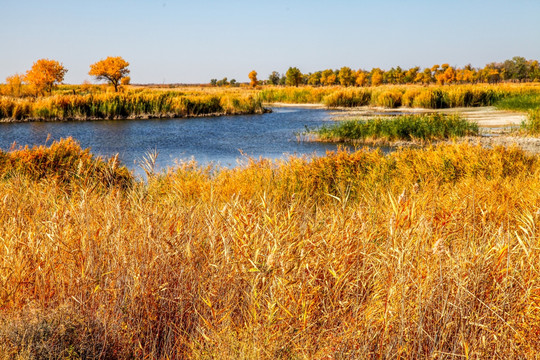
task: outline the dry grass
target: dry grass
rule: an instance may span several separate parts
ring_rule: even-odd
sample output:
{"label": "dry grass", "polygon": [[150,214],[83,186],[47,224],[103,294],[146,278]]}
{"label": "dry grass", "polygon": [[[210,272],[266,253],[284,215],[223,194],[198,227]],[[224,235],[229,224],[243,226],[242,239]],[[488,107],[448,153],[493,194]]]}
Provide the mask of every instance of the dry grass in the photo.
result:
{"label": "dry grass", "polygon": [[296,157],[275,165],[263,159],[235,169],[201,168],[189,162],[165,174],[153,174],[149,167],[149,181],[124,188],[112,186],[100,191],[84,185],[70,191],[49,176],[33,179],[22,172],[0,181],[0,310],[0,346],[6,358],[116,358],[273,359],[418,358],[535,359],[540,351],[539,215],[540,203],[539,160],[516,149],[499,148],[491,150],[465,145],[448,145],[421,150],[405,149],[389,155],[364,150],[351,154],[340,152],[310,161]]}
{"label": "dry grass", "polygon": [[82,86],[67,93],[61,88],[53,95],[45,97],[35,98],[28,97],[20,98],[5,96],[0,96],[0,120],[7,121],[52,120],[86,120],[139,118],[184,117],[262,113],[264,109],[258,96],[250,91],[228,90],[217,92],[210,89],[202,90],[187,88],[183,91],[160,89],[140,89],[134,88],[121,93],[115,93],[95,91],[84,91]]}
{"label": "dry grass", "polygon": [[255,88],[239,87],[228,88],[183,86],[169,88],[129,86],[119,93],[108,92],[106,88],[89,84],[60,86],[52,95],[38,98],[28,97],[0,96],[0,121],[63,120],[86,120],[206,116],[244,114],[257,114],[264,113],[263,102],[271,103],[280,102],[295,104],[321,103],[330,108],[337,107],[376,106],[392,108],[403,106],[407,107],[442,108],[488,106],[500,103],[501,107],[515,109],[531,106],[540,92],[538,83],[525,83],[523,84],[424,86],[414,85],[389,85],[374,87],[344,87],[340,86],[318,87],[305,86],[295,87],[268,86]]}
{"label": "dry grass", "polygon": [[526,97],[534,98],[540,91],[539,83],[525,83],[523,84],[504,84],[490,85],[486,84],[464,85],[448,85],[444,86],[434,85],[429,86],[411,85],[388,85],[373,87],[343,87],[339,86],[325,87],[265,87],[261,92],[261,100],[268,102],[301,103],[323,103],[330,108],[335,107],[375,106],[391,108],[403,106],[407,107],[430,108],[436,109],[443,108],[491,106],[508,97],[519,99]]}

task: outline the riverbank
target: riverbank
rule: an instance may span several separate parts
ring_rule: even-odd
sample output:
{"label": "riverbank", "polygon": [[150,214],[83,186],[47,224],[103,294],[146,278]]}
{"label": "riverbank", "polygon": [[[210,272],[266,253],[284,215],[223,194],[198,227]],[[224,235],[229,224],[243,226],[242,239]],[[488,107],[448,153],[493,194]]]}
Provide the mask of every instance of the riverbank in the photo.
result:
{"label": "riverbank", "polygon": [[264,108],[253,111],[248,111],[244,112],[240,111],[232,113],[224,112],[211,113],[193,114],[175,113],[153,114],[142,114],[125,116],[107,117],[73,117],[51,118],[25,118],[21,119],[5,118],[0,119],[0,123],[11,123],[34,122],[61,122],[70,121],[75,122],[92,121],[115,120],[140,120],[163,119],[192,118],[215,117],[238,115],[258,115],[272,112],[272,110],[268,108]]}
{"label": "riverbank", "polygon": [[258,97],[251,94],[234,93],[212,94],[204,92],[159,91],[154,90],[132,90],[126,92],[116,93],[57,94],[51,96],[35,98],[31,97],[17,98],[4,96],[0,96],[0,121],[5,122],[40,121],[78,121],[112,119],[131,119],[189,117],[228,115],[260,114],[266,111]]}

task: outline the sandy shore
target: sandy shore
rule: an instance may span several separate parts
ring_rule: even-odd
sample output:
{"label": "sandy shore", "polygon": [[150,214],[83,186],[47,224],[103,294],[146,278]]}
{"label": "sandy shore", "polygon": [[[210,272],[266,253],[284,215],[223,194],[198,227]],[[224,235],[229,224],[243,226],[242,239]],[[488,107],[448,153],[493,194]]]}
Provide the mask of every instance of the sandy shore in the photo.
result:
{"label": "sandy shore", "polygon": [[383,115],[395,115],[399,113],[410,114],[442,113],[447,114],[454,114],[458,113],[468,120],[477,122],[482,127],[496,127],[519,126],[526,118],[526,113],[498,110],[494,107],[459,108],[443,109],[406,108],[399,108],[393,109],[374,107],[360,107],[351,109],[340,109],[334,112],[335,120],[342,120],[350,118],[365,118]]}
{"label": "sandy shore", "polygon": [[[374,116],[378,116],[404,114],[418,114],[435,113],[454,114],[458,113],[468,120],[477,122],[481,129],[481,136],[467,137],[456,140],[456,142],[466,142],[477,145],[476,144],[488,147],[501,146],[516,146],[528,152],[536,154],[540,154],[540,138],[521,136],[516,132],[511,131],[518,127],[527,117],[526,113],[509,111],[498,110],[494,107],[461,108],[441,109],[403,108],[392,109],[375,107],[360,107],[358,108],[345,108],[335,109],[332,113],[335,120],[344,120],[354,118],[369,118]],[[402,141],[391,144],[396,147],[403,146],[418,146],[417,143]],[[304,104],[303,108],[307,105],[319,105],[317,104]]]}
{"label": "sandy shore", "polygon": [[[526,113],[498,110],[494,107],[459,108],[443,109],[407,108],[402,107],[393,109],[378,107],[367,107],[345,108],[340,108],[330,109],[336,120],[343,120],[351,118],[365,118],[384,115],[395,115],[400,113],[407,114],[416,114],[437,113],[452,114],[459,113],[468,120],[477,122],[482,127],[496,127],[519,126],[526,118]],[[323,104],[317,103],[300,104],[280,103],[264,103],[263,107],[285,107],[308,108],[326,108]]]}

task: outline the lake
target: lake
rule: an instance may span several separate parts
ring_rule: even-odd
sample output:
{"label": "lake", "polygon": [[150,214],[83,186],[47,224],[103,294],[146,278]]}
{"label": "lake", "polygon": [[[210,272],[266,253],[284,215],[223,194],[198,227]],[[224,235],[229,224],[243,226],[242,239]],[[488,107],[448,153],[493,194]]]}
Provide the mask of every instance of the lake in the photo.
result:
{"label": "lake", "polygon": [[289,108],[272,108],[273,112],[261,115],[232,116],[176,119],[128,120],[73,122],[52,122],[0,123],[0,148],[7,151],[15,141],[18,145],[44,145],[50,134],[49,143],[53,140],[69,137],[77,139],[83,148],[89,147],[94,154],[109,157],[118,153],[122,162],[139,174],[142,173],[137,163],[150,151],[156,149],[159,153],[157,161],[158,169],[174,166],[177,160],[195,160],[201,164],[215,163],[227,167],[236,166],[244,155],[257,158],[262,157],[274,159],[282,158],[288,155],[322,155],[328,150],[337,150],[337,144],[301,142],[297,140],[297,133],[320,126],[333,119],[330,111],[323,109]]}

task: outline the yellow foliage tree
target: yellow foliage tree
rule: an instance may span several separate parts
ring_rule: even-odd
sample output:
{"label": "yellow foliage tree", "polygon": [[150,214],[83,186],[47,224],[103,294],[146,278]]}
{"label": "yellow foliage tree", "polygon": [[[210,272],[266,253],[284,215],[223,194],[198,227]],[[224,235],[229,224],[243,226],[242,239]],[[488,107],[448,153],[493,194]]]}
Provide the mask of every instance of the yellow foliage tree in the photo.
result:
{"label": "yellow foliage tree", "polygon": [[117,92],[119,84],[122,78],[126,77],[130,72],[129,68],[128,70],[129,63],[121,57],[106,57],[108,58],[99,61],[91,65],[90,68],[89,75],[96,77],[99,80],[107,80],[110,84],[114,86],[115,92]]}
{"label": "yellow foliage tree", "polygon": [[26,75],[24,77],[24,81],[30,85],[34,90],[36,94],[51,93],[55,85],[62,82],[67,71],[62,64],[55,60],[41,59],[34,63],[31,69],[27,71]]}
{"label": "yellow foliage tree", "polygon": [[333,70],[329,69],[325,70],[324,70],[321,75],[321,84],[327,86],[334,85],[337,79],[336,75],[334,74]]}
{"label": "yellow foliage tree", "polygon": [[16,74],[6,78],[6,94],[13,96],[18,97],[22,94],[22,87],[24,79],[24,76],[20,74]]}
{"label": "yellow foliage tree", "polygon": [[254,70],[252,70],[249,74],[248,76],[250,80],[250,86],[252,87],[256,87],[258,83],[257,76],[257,72]]}
{"label": "yellow foliage tree", "polygon": [[381,70],[379,69],[374,69],[373,71],[372,69],[371,81],[371,85],[374,86],[378,86],[382,84],[383,80],[383,75]]}
{"label": "yellow foliage tree", "polygon": [[456,73],[454,68],[449,66],[449,68],[448,66],[444,72],[444,75],[445,81],[447,84],[452,83],[456,81]]}
{"label": "yellow foliage tree", "polygon": [[435,78],[437,82],[437,84],[442,85],[444,85],[446,80],[444,73],[437,73],[435,76]]}
{"label": "yellow foliage tree", "polygon": [[350,86],[354,84],[356,79],[355,80],[355,75],[352,70],[348,67],[342,67],[339,72],[338,75],[338,79],[341,85],[344,86]]}
{"label": "yellow foliage tree", "polygon": [[367,77],[366,73],[361,70],[358,70],[356,74],[355,84],[358,86],[365,86],[367,83]]}

